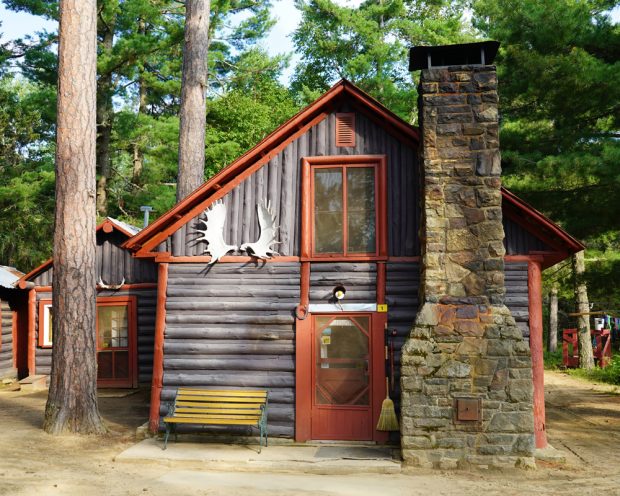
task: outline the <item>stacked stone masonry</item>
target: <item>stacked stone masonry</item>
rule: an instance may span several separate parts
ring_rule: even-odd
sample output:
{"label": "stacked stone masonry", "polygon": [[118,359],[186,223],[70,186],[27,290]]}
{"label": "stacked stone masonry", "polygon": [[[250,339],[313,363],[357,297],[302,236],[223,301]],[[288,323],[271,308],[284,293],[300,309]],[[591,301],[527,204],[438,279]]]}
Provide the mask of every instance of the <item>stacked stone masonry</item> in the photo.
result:
{"label": "stacked stone masonry", "polygon": [[[528,346],[505,304],[504,254],[500,182],[501,169],[498,136],[497,80],[493,66],[456,66],[422,71],[419,89],[423,143],[421,161],[423,184],[422,264],[421,299],[422,305],[410,336],[403,349],[402,366],[402,447],[404,460],[411,464],[441,468],[475,465],[500,466],[531,465],[534,446],[533,425],[531,363]],[[481,403],[481,416],[477,421],[459,421],[455,403],[462,398],[473,398]]]}

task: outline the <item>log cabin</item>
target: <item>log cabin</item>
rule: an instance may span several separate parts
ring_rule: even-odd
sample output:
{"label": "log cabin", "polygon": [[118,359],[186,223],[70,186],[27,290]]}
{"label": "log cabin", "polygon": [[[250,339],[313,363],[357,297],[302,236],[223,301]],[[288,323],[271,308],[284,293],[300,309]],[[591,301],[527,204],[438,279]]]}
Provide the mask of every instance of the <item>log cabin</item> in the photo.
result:
{"label": "log cabin", "polygon": [[[269,434],[299,441],[326,440],[385,442],[389,435],[375,429],[387,387],[400,412],[404,460],[434,467],[448,459],[480,464],[518,459],[545,445],[542,370],[541,271],[583,249],[583,245],[550,220],[499,184],[497,81],[492,60],[498,46],[489,42],[448,47],[420,47],[411,68],[423,70],[420,91],[421,128],[411,126],[349,81],[342,80],[122,246],[136,258],[154,261],[159,266],[150,425],[157,432],[178,387],[269,389]],[[424,352],[413,349],[424,333]],[[225,430],[248,435],[244,428]],[[388,344],[388,367],[384,364]]]}
{"label": "log cabin", "polygon": [[[135,387],[139,382],[151,382],[150,428],[157,432],[178,387],[267,389],[269,393],[269,434],[302,442],[312,440],[400,442],[404,461],[425,466],[511,464],[546,445],[542,369],[542,316],[541,271],[583,249],[583,245],[535,209],[504,188],[500,184],[497,82],[492,61],[498,46],[486,43],[412,49],[411,69],[423,70],[419,87],[420,128],[408,124],[349,81],[341,81],[139,233],[110,218],[98,226],[98,302],[99,386]],[[21,289],[28,289],[27,368],[30,374],[49,374],[52,338],[49,334],[52,264],[50,260],[19,280]],[[375,429],[386,393],[395,400],[401,423],[401,437]],[[246,427],[190,427],[186,429],[249,435]]]}
{"label": "log cabin", "polygon": [[[97,341],[98,387],[134,388],[141,384],[149,384],[151,380],[153,343],[157,281],[157,271],[153,261],[135,258],[120,246],[129,238],[139,232],[138,228],[113,218],[107,218],[97,226],[96,242],[97,258]],[[24,320],[28,323],[20,334],[27,343],[26,350],[21,353],[22,361],[26,362],[26,373],[20,373],[20,379],[25,376],[50,376],[53,343],[52,328],[52,294],[53,260],[51,258],[19,279],[18,286],[25,293]]]}

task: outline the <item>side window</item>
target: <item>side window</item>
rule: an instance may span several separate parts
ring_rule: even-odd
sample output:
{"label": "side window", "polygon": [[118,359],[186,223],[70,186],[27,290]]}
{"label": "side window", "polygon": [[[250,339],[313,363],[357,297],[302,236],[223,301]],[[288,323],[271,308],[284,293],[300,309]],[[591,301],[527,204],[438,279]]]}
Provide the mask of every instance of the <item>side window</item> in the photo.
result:
{"label": "side window", "polygon": [[327,256],[374,255],[378,254],[377,235],[377,195],[376,166],[361,164],[336,166],[313,166],[311,175],[312,187],[312,256]]}
{"label": "side window", "polygon": [[41,301],[39,309],[39,347],[51,347],[53,344],[52,325],[53,315],[51,302],[47,301]]}

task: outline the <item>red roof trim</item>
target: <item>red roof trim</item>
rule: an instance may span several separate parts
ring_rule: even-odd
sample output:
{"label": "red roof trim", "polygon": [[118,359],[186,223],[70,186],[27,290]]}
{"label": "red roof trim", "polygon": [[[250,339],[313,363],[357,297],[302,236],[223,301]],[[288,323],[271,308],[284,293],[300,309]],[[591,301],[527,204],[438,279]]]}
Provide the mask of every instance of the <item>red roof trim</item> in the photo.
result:
{"label": "red roof trim", "polygon": [[[501,191],[504,205],[509,207],[508,209],[504,208],[504,213],[510,215],[510,206],[520,214],[514,217],[513,219],[534,235],[551,245],[559,252],[571,254],[584,250],[585,246],[579,241],[573,237],[543,214],[502,186]],[[521,222],[526,218],[529,222]]]}
{"label": "red roof trim", "polygon": [[127,241],[122,246],[135,252],[139,251],[146,252],[154,248],[152,240],[156,237],[158,233],[163,233],[181,220],[188,220],[189,213],[217,192],[222,193],[222,187],[260,160],[269,150],[292,141],[292,136],[310,121],[325,113],[342,93],[353,98],[355,102],[380,115],[385,125],[391,128],[398,137],[402,136],[416,143],[419,142],[419,131],[390,111],[373,98],[348,81],[343,79],[337,83],[329,90],[319,98],[290,119],[270,134],[254,147],[222,170],[142,231]]}

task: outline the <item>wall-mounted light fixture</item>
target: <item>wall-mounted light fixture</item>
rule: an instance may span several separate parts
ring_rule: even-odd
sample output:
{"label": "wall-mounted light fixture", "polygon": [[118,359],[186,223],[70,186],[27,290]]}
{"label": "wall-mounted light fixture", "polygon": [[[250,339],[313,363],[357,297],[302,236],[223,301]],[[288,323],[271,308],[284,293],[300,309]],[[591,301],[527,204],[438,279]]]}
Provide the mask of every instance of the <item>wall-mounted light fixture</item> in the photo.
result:
{"label": "wall-mounted light fixture", "polygon": [[338,301],[342,300],[345,296],[346,292],[346,288],[341,285],[339,285],[334,288],[333,293],[333,297]]}

